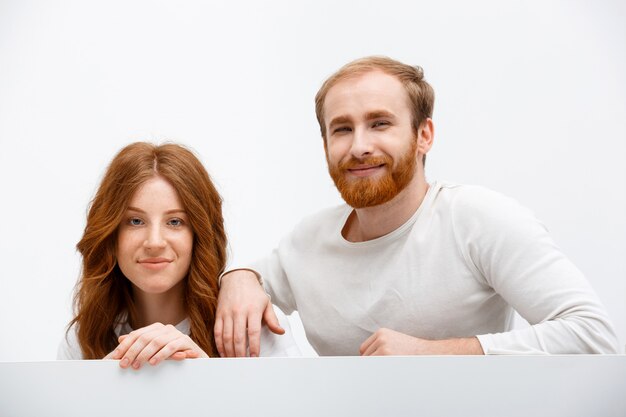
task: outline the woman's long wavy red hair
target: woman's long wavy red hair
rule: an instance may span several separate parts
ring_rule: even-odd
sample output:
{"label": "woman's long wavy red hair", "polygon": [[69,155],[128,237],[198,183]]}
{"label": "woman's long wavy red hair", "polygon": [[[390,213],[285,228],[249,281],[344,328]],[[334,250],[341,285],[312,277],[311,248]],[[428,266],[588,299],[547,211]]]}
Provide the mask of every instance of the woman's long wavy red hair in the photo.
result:
{"label": "woman's long wavy red hair", "polygon": [[133,323],[136,313],[131,286],[116,263],[116,252],[117,232],[132,196],[141,185],[156,175],[163,177],[174,186],[188,215],[193,234],[193,250],[191,264],[185,282],[184,301],[190,324],[190,337],[210,356],[217,356],[213,333],[218,291],[217,278],[225,267],[227,242],[221,208],[222,200],[203,165],[193,153],[182,146],[174,144],[155,145],[143,142],[137,142],[123,148],[111,162],[91,203],[83,236],[76,247],[82,256],[82,271],[74,297],[75,316],[68,327],[77,326],[78,341],[85,359],[101,359],[118,345],[114,330],[120,319],[127,318]]}

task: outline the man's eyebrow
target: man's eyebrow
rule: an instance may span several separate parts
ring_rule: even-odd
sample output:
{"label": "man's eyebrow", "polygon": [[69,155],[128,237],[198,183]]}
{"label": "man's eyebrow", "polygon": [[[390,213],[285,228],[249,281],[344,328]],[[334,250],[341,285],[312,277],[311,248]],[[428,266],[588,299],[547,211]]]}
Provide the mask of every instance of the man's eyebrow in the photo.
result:
{"label": "man's eyebrow", "polygon": [[[395,119],[395,115],[387,110],[374,110],[376,111],[371,111],[365,114],[365,120],[373,120],[383,118]],[[329,129],[336,125],[341,124],[348,123],[352,122],[352,118],[346,115],[342,115],[336,117],[331,120],[329,124]]]}
{"label": "man's eyebrow", "polygon": [[384,110],[378,110],[369,112],[365,115],[365,119],[368,120],[372,120],[382,118],[395,118],[394,114],[388,111]]}
{"label": "man's eyebrow", "polygon": [[331,127],[338,124],[348,123],[351,122],[351,118],[349,116],[341,115],[343,116],[338,116],[332,119],[329,124],[329,127]]}

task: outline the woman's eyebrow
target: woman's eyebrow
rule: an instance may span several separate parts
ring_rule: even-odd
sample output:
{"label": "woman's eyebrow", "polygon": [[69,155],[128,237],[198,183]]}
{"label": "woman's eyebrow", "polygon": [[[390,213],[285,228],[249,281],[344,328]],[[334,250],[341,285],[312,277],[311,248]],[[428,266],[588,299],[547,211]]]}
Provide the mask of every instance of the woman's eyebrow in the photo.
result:
{"label": "woman's eyebrow", "polygon": [[128,208],[127,206],[127,211],[133,211],[141,213],[146,213],[145,211],[139,208],[131,206],[129,206]]}
{"label": "woman's eyebrow", "polygon": [[[174,208],[176,209],[172,209],[165,211],[165,214],[169,214],[178,213],[186,214],[186,212],[184,209],[180,208]],[[131,206],[127,208],[127,211],[134,211],[140,213],[146,213],[146,211],[136,207]]]}
{"label": "woman's eyebrow", "polygon": [[186,211],[183,209],[172,209],[165,212],[167,214],[172,214],[177,213],[186,214]]}

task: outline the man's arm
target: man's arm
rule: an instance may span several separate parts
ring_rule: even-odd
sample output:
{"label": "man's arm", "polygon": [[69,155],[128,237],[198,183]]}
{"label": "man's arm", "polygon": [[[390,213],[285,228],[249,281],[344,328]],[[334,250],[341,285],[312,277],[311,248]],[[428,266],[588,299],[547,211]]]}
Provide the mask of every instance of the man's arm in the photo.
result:
{"label": "man's arm", "polygon": [[478,280],[489,286],[530,323],[529,327],[486,334],[477,334],[466,339],[426,340],[386,329],[380,329],[361,344],[360,353],[367,355],[391,354],[398,355],[433,354],[533,354],[616,353],[618,349],[616,336],[605,310],[583,275],[560,251],[549,236],[547,230],[529,211],[510,199],[484,189],[473,189],[470,193],[459,195],[454,203],[451,218],[455,227],[457,247]]}
{"label": "man's arm", "polygon": [[365,356],[406,355],[483,355],[484,353],[480,343],[476,337],[448,339],[444,340],[428,340],[415,337],[389,329],[381,328],[371,335],[360,347],[360,355]]}
{"label": "man's arm", "polygon": [[489,286],[526,320],[531,326],[508,331],[477,335],[485,354],[533,354],[616,353],[618,349],[617,339],[608,314],[581,271],[561,252],[549,235],[545,226],[537,220],[533,214],[513,200],[485,189],[475,189],[471,192],[466,188],[467,193],[458,195],[451,214],[454,225],[458,248],[477,278]]}
{"label": "man's arm", "polygon": [[260,351],[260,334],[263,319],[271,331],[277,334],[283,334],[284,332],[274,312],[270,299],[259,282],[256,274],[252,271],[239,269],[229,272],[222,277],[214,329],[214,335],[218,351],[222,357],[245,357],[248,340],[250,356],[257,357]]}

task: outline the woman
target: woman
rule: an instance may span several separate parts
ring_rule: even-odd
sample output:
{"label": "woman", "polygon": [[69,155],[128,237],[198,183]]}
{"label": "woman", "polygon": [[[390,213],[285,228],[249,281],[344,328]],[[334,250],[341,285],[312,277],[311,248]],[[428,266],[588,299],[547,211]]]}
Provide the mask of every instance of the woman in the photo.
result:
{"label": "woman", "polygon": [[[139,142],[123,148],[112,161],[90,206],[84,234],[77,247],[82,256],[82,272],[74,299],[75,314],[58,352],[58,359],[120,359],[120,366],[138,369],[147,362],[154,365],[167,358],[178,359],[218,356],[213,334],[218,292],[218,277],[225,267],[227,243],[221,209],[221,199],[202,164],[188,149],[174,144],[155,145]],[[290,334],[277,337],[264,328],[263,356],[292,356],[300,353]],[[288,331],[288,324],[283,315],[281,325]]]}

